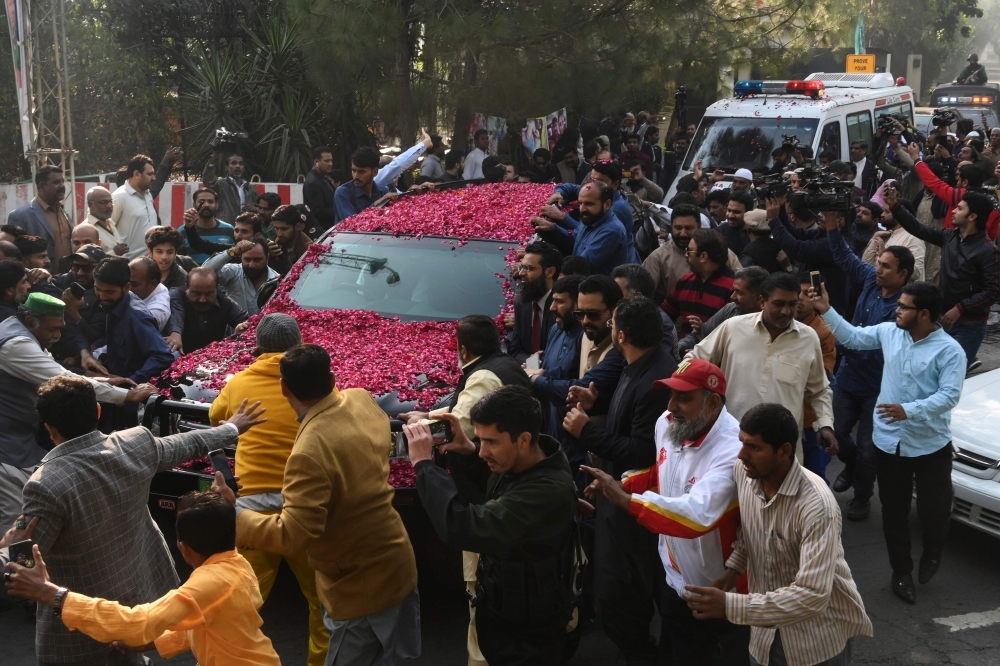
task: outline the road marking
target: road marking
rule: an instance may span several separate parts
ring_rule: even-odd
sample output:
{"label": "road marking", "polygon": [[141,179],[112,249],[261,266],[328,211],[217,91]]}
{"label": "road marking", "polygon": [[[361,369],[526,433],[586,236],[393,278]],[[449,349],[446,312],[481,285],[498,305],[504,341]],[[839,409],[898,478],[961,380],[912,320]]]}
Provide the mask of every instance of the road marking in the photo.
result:
{"label": "road marking", "polygon": [[964,630],[984,627],[1000,623],[1000,608],[990,611],[970,613],[941,618],[933,618],[934,622],[950,627],[950,632],[954,632]]}

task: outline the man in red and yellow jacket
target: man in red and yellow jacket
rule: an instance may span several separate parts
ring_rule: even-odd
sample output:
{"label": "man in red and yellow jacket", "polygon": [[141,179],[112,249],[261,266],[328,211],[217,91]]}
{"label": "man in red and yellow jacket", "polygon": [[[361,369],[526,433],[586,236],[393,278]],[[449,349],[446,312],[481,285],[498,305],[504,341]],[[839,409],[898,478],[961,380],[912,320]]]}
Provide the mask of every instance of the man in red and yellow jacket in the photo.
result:
{"label": "man in red and yellow jacket", "polygon": [[[667,582],[659,609],[675,663],[741,663],[745,661],[751,631],[724,620],[696,620],[684,600],[685,585],[713,586],[726,572],[725,564],[732,552],[740,524],[734,469],[741,446],[738,421],[725,409],[726,379],[720,368],[703,359],[685,360],[671,377],[654,382],[654,388],[673,390],[667,410],[656,423],[657,460],[653,468],[626,473],[623,484],[598,469],[585,468],[597,479],[588,489],[589,496],[601,491],[611,503],[630,513],[639,524],[660,535],[659,550]],[[746,594],[747,584],[745,576],[740,578],[736,590]],[[713,660],[712,655],[723,655],[722,660]]]}

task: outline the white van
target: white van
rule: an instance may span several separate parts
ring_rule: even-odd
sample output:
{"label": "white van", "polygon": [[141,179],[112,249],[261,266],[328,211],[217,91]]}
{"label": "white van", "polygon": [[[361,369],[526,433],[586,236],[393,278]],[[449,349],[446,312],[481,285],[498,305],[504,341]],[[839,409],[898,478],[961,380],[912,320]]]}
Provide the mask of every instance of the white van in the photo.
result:
{"label": "white van", "polygon": [[841,160],[850,161],[849,148],[852,141],[864,138],[871,148],[877,119],[880,115],[903,113],[913,120],[913,91],[908,86],[896,84],[890,73],[867,74],[815,73],[803,80],[789,81],[738,81],[734,87],[735,97],[714,102],[706,110],[677,177],[667,193],[667,202],[675,194],[677,180],[692,172],[692,166],[699,158],[706,174],[718,169],[752,168],[759,165],[772,166],[771,152],[783,144],[783,137],[795,137],[798,143],[811,146],[817,162],[820,152],[831,151]]}

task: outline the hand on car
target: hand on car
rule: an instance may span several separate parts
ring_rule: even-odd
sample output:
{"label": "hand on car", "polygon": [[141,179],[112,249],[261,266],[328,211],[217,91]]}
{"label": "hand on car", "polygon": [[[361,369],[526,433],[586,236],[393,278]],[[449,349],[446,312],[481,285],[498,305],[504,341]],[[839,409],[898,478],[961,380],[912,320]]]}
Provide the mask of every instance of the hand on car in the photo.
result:
{"label": "hand on car", "polygon": [[163,338],[172,351],[177,351],[183,354],[182,343],[182,339],[181,334],[174,332]]}

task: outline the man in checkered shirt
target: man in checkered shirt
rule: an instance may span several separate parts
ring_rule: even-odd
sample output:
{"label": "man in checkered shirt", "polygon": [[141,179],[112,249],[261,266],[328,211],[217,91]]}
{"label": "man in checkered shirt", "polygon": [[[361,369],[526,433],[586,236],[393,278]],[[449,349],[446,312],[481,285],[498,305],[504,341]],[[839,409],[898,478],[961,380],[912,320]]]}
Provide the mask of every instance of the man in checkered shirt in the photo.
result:
{"label": "man in checkered shirt", "polygon": [[[62,375],[45,382],[39,389],[38,413],[56,446],[43,459],[24,487],[23,521],[39,519],[30,537],[38,544],[54,580],[84,595],[117,601],[130,607],[154,601],[181,584],[163,536],[147,509],[150,482],[155,474],[233,442],[238,434],[261,422],[258,402],[246,410],[245,402],[233,417],[213,428],[157,438],[140,426],[106,435],[96,429],[100,409],[93,386],[81,377]],[[145,662],[139,654],[123,654],[78,632],[70,632],[47,604],[37,605],[36,650],[39,666],[72,664],[76,666],[132,665]]]}

